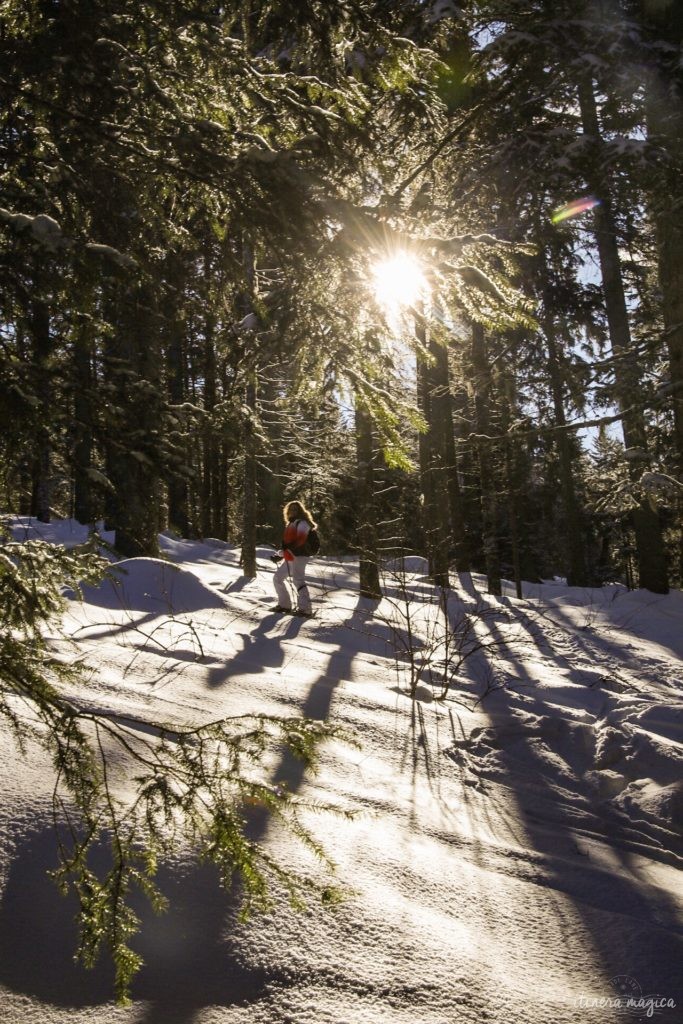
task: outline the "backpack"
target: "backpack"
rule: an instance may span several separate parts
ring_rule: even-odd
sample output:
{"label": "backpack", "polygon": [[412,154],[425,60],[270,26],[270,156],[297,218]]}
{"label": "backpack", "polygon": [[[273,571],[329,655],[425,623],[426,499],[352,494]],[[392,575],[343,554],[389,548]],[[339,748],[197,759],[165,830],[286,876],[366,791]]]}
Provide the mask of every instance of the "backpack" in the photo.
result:
{"label": "backpack", "polygon": [[316,555],[320,549],[320,541],[318,533],[316,529],[311,527],[304,543],[294,550],[294,554],[300,556],[307,556]]}

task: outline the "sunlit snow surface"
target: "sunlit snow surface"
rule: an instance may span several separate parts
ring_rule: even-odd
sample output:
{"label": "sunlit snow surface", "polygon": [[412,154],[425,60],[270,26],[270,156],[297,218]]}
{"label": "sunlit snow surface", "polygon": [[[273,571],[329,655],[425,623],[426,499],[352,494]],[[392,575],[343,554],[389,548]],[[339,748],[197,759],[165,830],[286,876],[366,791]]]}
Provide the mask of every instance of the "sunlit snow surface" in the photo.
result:
{"label": "sunlit snow surface", "polygon": [[[137,944],[146,959],[130,1010],[113,1007],[110,966],[86,972],[72,963],[74,908],[44,875],[56,860],[50,813],[52,782],[49,760],[36,747],[25,760],[3,733],[0,826],[4,881],[0,920],[0,1020],[9,1024],[68,1022],[159,1024],[226,1022],[318,1024],[399,1024],[609,1022],[648,1019],[614,1003],[625,988],[678,1003],[653,1015],[665,1023],[683,1020],[682,840],[683,802],[683,595],[660,596],[614,588],[582,590],[552,583],[528,587],[524,601],[487,599],[481,578],[459,580],[450,610],[484,608],[479,630],[498,645],[490,655],[470,658],[449,702],[410,701],[395,667],[391,604],[362,601],[356,594],[356,563],[317,558],[310,567],[318,619],[307,621],[271,614],[271,564],[262,550],[257,581],[244,582],[238,566],[239,552],[219,541],[189,542],[162,537],[163,560],[133,559],[119,565],[118,582],[87,590],[83,605],[72,600],[63,625],[77,647],[58,646],[89,665],[84,684],[71,696],[89,708],[122,712],[132,721],[199,722],[248,711],[328,717],[356,731],[360,749],[335,742],[324,749],[319,775],[311,780],[286,760],[271,770],[299,793],[359,811],[353,821],[318,815],[309,822],[334,857],[346,900],[337,910],[294,915],[282,904],[271,915],[237,923],[235,901],[218,889],[213,871],[187,860],[163,867],[160,879],[173,907],[158,919],[142,910],[145,928]],[[426,638],[433,613],[421,559],[408,563],[408,587],[418,637]],[[83,529],[70,522],[48,526],[17,520],[15,534],[71,544],[83,540]],[[292,841],[264,821],[260,837],[290,863],[321,872]],[[399,595],[402,582],[394,567],[386,581],[388,597]],[[474,706],[486,686],[495,689]]]}

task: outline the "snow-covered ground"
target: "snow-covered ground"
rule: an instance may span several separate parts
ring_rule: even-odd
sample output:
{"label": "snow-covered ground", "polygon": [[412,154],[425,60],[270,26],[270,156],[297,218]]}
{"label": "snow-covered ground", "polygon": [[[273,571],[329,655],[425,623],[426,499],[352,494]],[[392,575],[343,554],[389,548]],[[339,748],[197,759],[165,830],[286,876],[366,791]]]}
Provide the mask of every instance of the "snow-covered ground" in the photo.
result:
{"label": "snow-covered ground", "polygon": [[[9,1024],[88,1022],[92,1024],[452,1024],[546,1024],[550,1022],[683,1021],[683,594],[571,589],[555,583],[529,587],[524,600],[486,598],[481,578],[460,580],[449,603],[450,622],[482,647],[464,663],[457,686],[439,703],[439,616],[420,559],[386,575],[386,599],[377,604],[357,597],[357,564],[316,558],[310,572],[317,619],[305,620],[270,613],[272,565],[262,550],[257,580],[244,582],[235,549],[218,541],[192,542],[162,537],[164,560],[134,559],[122,564],[121,582],[87,590],[84,602],[71,601],[62,626],[89,669],[79,698],[90,707],[122,711],[133,720],[196,723],[246,711],[326,717],[357,732],[359,748],[336,741],[323,748],[319,774],[311,779],[285,758],[272,772],[298,793],[359,812],[351,821],[324,813],[310,822],[333,858],[346,897],[339,907],[294,914],[285,907],[241,924],[234,900],[218,888],[214,870],[188,860],[161,868],[161,883],[173,906],[160,918],[147,913],[137,946],[147,961],[133,988],[133,1007],[114,1008],[109,964],[88,972],[73,963],[74,907],[45,875],[56,859],[51,817],[52,778],[48,757],[36,749],[23,761],[7,734],[0,748],[0,845],[4,878],[0,909],[0,1020]],[[407,695],[402,639],[408,623],[434,672],[419,685],[417,702]],[[17,520],[14,534],[73,544],[83,540],[82,528],[69,522],[47,527]],[[293,865],[305,854],[264,819],[259,837]]]}

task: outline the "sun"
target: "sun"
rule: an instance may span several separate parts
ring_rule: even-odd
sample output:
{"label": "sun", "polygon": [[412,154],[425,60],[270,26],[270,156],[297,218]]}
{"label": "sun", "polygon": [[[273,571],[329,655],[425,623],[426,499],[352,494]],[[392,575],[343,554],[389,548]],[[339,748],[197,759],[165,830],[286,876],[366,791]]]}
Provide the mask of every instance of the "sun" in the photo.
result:
{"label": "sun", "polygon": [[390,312],[413,305],[424,292],[426,288],[426,282],[422,266],[416,257],[404,251],[399,251],[389,258],[375,264],[372,270],[375,297],[380,305]]}

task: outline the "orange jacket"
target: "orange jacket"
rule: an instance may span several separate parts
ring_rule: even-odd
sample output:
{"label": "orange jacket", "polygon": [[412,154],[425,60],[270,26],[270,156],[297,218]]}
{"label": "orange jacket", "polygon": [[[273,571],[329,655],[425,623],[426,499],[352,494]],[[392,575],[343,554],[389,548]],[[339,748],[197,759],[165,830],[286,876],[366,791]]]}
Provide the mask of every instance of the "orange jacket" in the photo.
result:
{"label": "orange jacket", "polygon": [[310,524],[304,519],[290,521],[285,528],[282,541],[282,546],[284,557],[289,562],[294,561],[295,555],[291,549],[295,549],[303,545],[310,530]]}

